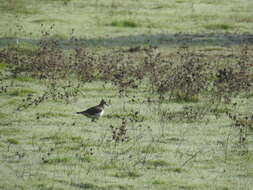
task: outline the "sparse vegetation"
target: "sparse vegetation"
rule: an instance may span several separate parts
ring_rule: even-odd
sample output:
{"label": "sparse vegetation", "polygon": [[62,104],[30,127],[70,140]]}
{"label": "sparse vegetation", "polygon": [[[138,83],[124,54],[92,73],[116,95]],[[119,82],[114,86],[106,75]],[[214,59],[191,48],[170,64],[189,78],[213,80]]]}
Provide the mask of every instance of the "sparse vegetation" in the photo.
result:
{"label": "sparse vegetation", "polygon": [[[204,31],[233,31],[238,25],[224,22],[202,22],[203,18],[207,19],[210,12],[198,13],[203,7],[218,8],[228,12],[239,9],[247,14],[247,7],[238,7],[238,1],[229,4],[225,1],[203,1],[199,2],[182,0],[155,3],[139,1],[105,1],[53,0],[36,1],[38,12],[28,14],[43,16],[29,19],[31,23],[40,25],[40,30],[35,30],[37,42],[17,42],[0,48],[0,169],[0,189],[126,189],[209,189],[250,190],[252,186],[252,153],[253,117],[252,113],[253,101],[253,50],[251,42],[241,42],[228,46],[184,45],[180,44],[173,48],[153,45],[152,41],[145,41],[145,45],[136,45],[134,41],[130,41],[131,46],[119,47],[112,43],[109,48],[84,45],[80,34],[84,30],[70,28],[80,24],[80,19],[73,24],[70,17],[52,18],[45,8],[52,9],[51,3],[66,11],[70,7],[76,10],[89,10],[91,15],[96,8],[95,22],[104,30],[91,32],[96,37],[106,31],[113,38],[116,30],[129,35],[134,34],[137,28],[144,32],[149,25],[148,31],[155,33],[164,27],[164,11],[181,11],[183,15],[175,18],[166,17],[166,22],[181,20],[173,30],[179,32],[185,28],[181,25],[189,22],[187,15],[197,20]],[[110,105],[105,111],[105,115],[95,123],[74,113],[79,110],[98,103],[103,97]],[[29,5],[27,0],[11,0],[2,4],[0,0],[0,10],[7,8],[0,15],[10,14],[29,15],[24,13],[33,3]],[[63,34],[57,30],[56,22],[68,23],[67,29],[71,30],[69,38],[54,38]],[[25,33],[30,40],[29,27],[24,27],[19,23],[14,37],[20,37]],[[149,13],[159,13],[161,19],[159,23],[149,18]],[[192,36],[202,37],[198,34],[186,35],[182,42],[191,41]],[[113,14],[127,8],[131,8],[122,15]],[[99,17],[104,14],[114,17],[105,22],[106,18]],[[142,22],[145,14],[148,22]],[[250,28],[249,22],[243,29]],[[186,7],[190,7],[188,11],[183,12]],[[42,15],[48,13],[47,19]],[[165,39],[161,36],[159,43]],[[87,36],[92,34],[87,30]],[[140,16],[136,14],[139,10]]]}

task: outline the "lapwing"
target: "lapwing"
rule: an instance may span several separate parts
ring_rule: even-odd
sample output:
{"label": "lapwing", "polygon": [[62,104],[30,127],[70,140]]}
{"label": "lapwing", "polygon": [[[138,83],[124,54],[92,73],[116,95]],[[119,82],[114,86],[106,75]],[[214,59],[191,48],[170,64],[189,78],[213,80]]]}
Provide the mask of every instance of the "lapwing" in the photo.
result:
{"label": "lapwing", "polygon": [[105,100],[102,99],[98,105],[97,106],[91,107],[84,111],[78,112],[75,113],[80,114],[87,116],[86,117],[93,119],[91,120],[94,121],[100,117],[104,114],[104,109],[106,104],[108,107],[108,105]]}

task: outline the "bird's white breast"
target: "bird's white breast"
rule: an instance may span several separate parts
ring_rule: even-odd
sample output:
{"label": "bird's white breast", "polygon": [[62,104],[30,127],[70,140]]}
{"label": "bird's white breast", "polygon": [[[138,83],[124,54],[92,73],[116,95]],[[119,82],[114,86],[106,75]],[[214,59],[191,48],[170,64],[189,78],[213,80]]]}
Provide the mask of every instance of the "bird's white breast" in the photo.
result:
{"label": "bird's white breast", "polygon": [[96,115],[99,116],[99,117],[103,115],[104,114],[104,110],[101,111],[101,112]]}

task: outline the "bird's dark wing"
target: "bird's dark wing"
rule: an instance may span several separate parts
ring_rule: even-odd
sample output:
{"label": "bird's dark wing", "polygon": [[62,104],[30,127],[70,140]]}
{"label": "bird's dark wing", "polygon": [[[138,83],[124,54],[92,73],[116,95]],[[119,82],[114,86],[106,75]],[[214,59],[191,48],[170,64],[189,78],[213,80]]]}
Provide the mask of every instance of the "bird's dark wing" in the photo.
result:
{"label": "bird's dark wing", "polygon": [[103,109],[99,107],[92,107],[82,112],[89,114],[90,115],[94,115],[100,113]]}

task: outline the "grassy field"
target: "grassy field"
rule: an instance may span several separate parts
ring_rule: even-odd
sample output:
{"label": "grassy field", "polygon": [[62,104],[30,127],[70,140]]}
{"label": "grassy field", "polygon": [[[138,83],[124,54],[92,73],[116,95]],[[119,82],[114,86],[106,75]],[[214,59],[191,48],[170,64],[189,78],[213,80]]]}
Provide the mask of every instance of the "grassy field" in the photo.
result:
{"label": "grassy field", "polygon": [[[253,91],[252,87],[253,81],[252,12],[253,4],[251,0],[234,0],[229,2],[224,0],[174,0],[168,1],[132,0],[128,1],[118,0],[52,0],[12,0],[6,1],[0,0],[0,172],[0,189],[7,190],[23,189],[64,190],[70,189],[129,190],[133,189],[218,190],[251,190],[253,183]],[[105,99],[109,104],[103,117],[96,122],[75,113],[97,104],[101,99]]]}
{"label": "grassy field", "polygon": [[40,29],[50,25],[55,25],[54,36],[60,38],[68,38],[72,33],[72,29],[74,29],[74,34],[80,38],[88,38],[97,39],[112,38],[124,36],[167,34],[183,33],[190,34],[199,34],[222,33],[226,32],[240,34],[247,33],[251,34],[253,27],[253,15],[252,11],[253,3],[251,0],[235,0],[231,1],[221,0],[162,0],[155,1],[145,0],[130,0],[126,1],[122,0],[96,0],[92,1],[84,0],[36,0],[32,1],[26,0],[0,0],[1,21],[0,22],[0,36],[7,37],[38,38],[41,36]]}

